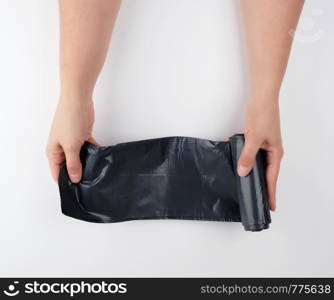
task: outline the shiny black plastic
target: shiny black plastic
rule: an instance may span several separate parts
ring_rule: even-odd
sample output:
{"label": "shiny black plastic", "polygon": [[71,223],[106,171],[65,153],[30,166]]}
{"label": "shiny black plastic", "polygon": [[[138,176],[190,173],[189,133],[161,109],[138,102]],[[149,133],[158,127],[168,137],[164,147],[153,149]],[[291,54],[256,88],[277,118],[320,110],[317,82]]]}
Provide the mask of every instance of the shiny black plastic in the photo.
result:
{"label": "shiny black plastic", "polygon": [[97,147],[88,143],[84,144],[81,151],[81,159],[83,166],[83,178],[78,184],[71,183],[64,163],[61,168],[59,182],[62,211],[65,215],[85,221],[104,223],[143,219],[180,219],[242,222],[246,231],[260,231],[268,228],[271,221],[267,200],[266,184],[264,176],[265,166],[265,159],[264,152],[260,149],[253,169],[247,177],[240,178],[236,172],[236,164],[244,144],[244,136],[240,134],[231,136],[230,141],[213,141],[188,137],[167,137],[123,143],[107,147]]}

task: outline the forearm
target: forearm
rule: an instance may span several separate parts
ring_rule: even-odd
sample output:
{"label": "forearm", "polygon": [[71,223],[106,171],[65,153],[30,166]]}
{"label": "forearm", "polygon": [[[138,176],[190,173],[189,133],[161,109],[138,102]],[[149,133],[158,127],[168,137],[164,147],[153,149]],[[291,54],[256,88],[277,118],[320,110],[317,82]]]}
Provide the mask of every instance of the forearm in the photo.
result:
{"label": "forearm", "polygon": [[61,88],[60,97],[50,132],[47,148],[47,153],[51,171],[54,179],[57,183],[61,165],[66,161],[67,170],[71,180],[76,183],[80,181],[82,173],[82,167],[80,159],[80,150],[85,141],[98,145],[92,134],[94,119],[94,111],[92,95],[97,78],[104,63],[113,27],[119,8],[121,0],[59,0],[60,16],[60,70]]}
{"label": "forearm", "polygon": [[304,1],[300,0],[241,0],[247,55],[250,79],[250,87],[251,97],[263,99],[277,99],[286,68],[293,38],[290,32],[296,28],[303,5]]}
{"label": "forearm", "polygon": [[61,97],[68,99],[87,99],[91,98],[96,81],[105,60],[111,36],[114,23],[117,15],[121,0],[77,0],[73,1],[65,0],[59,0],[60,18],[60,69],[61,91]]}
{"label": "forearm", "polygon": [[283,148],[280,129],[279,104],[279,93],[289,57],[293,37],[290,33],[296,28],[303,5],[304,0],[241,0],[241,6],[243,18],[248,63],[250,79],[250,98],[246,105],[246,110],[244,131],[245,137],[245,145],[238,161],[238,174],[245,177],[250,171],[255,161],[257,152],[261,148],[266,150],[266,177],[269,206],[271,210],[276,210],[276,185],[283,153]]}

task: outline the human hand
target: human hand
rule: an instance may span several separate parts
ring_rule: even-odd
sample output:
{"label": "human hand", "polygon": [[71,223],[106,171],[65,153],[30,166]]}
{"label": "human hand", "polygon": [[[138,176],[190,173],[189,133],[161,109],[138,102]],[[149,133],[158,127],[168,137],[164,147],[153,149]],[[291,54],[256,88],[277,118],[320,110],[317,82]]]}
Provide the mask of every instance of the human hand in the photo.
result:
{"label": "human hand", "polygon": [[85,141],[98,145],[94,138],[92,136],[92,132],[94,121],[94,107],[92,99],[82,99],[75,101],[62,96],[57,107],[50,133],[48,143],[46,150],[47,155],[52,175],[55,181],[58,182],[60,166],[65,159],[69,175],[72,182],[76,183],[80,181],[82,174],[82,168],[80,160],[80,150]]}
{"label": "human hand", "polygon": [[283,156],[283,149],[280,128],[279,106],[278,97],[273,97],[273,99],[263,99],[257,97],[253,97],[246,103],[246,113],[244,133],[245,137],[245,145],[239,158],[238,165],[238,172],[239,176],[246,176],[252,169],[257,153],[260,148],[267,151],[267,157],[266,180],[267,184],[269,207],[273,212],[276,208],[276,185],[280,167],[280,163]]}

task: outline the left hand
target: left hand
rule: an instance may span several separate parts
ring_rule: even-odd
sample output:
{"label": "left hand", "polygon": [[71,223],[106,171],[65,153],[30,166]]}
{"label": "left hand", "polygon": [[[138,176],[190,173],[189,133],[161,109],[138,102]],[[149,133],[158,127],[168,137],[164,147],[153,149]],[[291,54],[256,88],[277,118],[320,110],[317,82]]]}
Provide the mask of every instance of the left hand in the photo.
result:
{"label": "left hand", "polygon": [[267,151],[267,161],[266,176],[268,195],[269,207],[273,212],[276,208],[276,187],[280,166],[284,151],[283,150],[280,126],[279,107],[278,97],[266,98],[265,99],[253,97],[246,103],[246,113],[244,133],[245,137],[245,145],[238,161],[238,172],[239,176],[246,176],[252,169],[257,153],[260,148]]}

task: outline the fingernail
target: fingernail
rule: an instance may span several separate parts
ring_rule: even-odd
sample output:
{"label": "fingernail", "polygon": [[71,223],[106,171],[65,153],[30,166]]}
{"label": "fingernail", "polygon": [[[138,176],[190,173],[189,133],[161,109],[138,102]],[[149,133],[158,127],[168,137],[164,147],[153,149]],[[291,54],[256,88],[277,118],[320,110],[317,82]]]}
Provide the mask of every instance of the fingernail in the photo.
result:
{"label": "fingernail", "polygon": [[241,165],[239,166],[238,167],[238,175],[242,177],[246,176],[248,174],[249,170],[247,167]]}
{"label": "fingernail", "polygon": [[78,182],[80,178],[78,174],[70,174],[71,181],[74,182]]}

